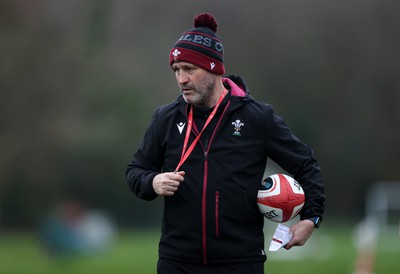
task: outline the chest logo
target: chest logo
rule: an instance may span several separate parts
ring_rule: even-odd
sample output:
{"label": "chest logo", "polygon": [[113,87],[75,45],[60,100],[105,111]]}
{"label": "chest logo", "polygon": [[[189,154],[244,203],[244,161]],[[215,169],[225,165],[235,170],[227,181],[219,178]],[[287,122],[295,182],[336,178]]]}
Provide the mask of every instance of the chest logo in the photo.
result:
{"label": "chest logo", "polygon": [[184,128],[186,124],[187,123],[181,122],[180,122],[176,124],[178,128],[180,134],[182,134]]}
{"label": "chest logo", "polygon": [[239,119],[237,120],[233,122],[232,123],[233,127],[234,125],[234,131],[232,135],[238,136],[242,136],[241,135],[240,131],[241,129],[244,125],[244,123],[242,123]]}

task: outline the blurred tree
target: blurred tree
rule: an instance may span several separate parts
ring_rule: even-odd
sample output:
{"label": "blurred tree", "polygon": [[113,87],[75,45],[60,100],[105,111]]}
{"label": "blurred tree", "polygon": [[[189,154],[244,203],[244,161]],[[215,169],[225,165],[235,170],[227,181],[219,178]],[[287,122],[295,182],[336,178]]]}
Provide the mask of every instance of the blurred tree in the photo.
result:
{"label": "blurred tree", "polygon": [[61,1],[40,0],[34,4],[29,1],[4,1],[0,3],[0,216],[3,226],[32,226],[43,211],[58,201],[73,198],[92,206],[110,209],[121,223],[132,225],[145,225],[158,221],[162,200],[148,203],[133,198],[125,182],[125,167],[140,141],[155,107],[173,100],[179,93],[168,63],[168,51],[181,33],[191,27],[193,14],[207,10],[215,14],[220,24],[218,32],[224,40],[227,73],[246,77],[252,95],[274,105],[277,113],[283,116],[299,137],[314,147],[323,169],[328,191],[328,213],[335,216],[362,214],[365,189],[378,180],[398,180],[400,125],[399,28],[400,20],[397,14],[400,4],[396,2],[364,0],[342,1],[283,1],[273,2],[255,1],[250,5],[239,0],[232,0],[228,4],[211,0],[183,4],[176,0],[154,4],[144,1]]}

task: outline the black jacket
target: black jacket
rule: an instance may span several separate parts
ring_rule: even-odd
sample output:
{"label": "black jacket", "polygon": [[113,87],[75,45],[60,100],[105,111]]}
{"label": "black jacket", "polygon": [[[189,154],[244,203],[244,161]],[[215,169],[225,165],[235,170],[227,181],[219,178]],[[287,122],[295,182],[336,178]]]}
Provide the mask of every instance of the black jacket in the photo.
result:
{"label": "black jacket", "polygon": [[[323,215],[324,191],[319,166],[310,147],[298,140],[279,116],[275,115],[271,106],[254,100],[250,95],[242,78],[231,76],[224,79],[224,84],[230,91],[219,108],[216,115],[204,132],[192,153],[180,169],[186,172],[184,181],[174,195],[164,198],[164,211],[159,249],[160,258],[197,263],[256,262],[265,260],[263,228],[264,218],[257,207],[256,198],[260,183],[263,178],[268,157],[275,161],[301,184],[306,194],[306,202],[300,214],[302,219]],[[141,144],[128,167],[126,174],[131,191],[141,199],[154,200],[157,196],[152,187],[152,180],[158,173],[174,171],[181,156],[187,120],[187,104],[180,95],[177,101],[157,109]],[[197,133],[201,130],[209,111],[205,110],[195,109],[193,130],[188,145],[192,143]]]}

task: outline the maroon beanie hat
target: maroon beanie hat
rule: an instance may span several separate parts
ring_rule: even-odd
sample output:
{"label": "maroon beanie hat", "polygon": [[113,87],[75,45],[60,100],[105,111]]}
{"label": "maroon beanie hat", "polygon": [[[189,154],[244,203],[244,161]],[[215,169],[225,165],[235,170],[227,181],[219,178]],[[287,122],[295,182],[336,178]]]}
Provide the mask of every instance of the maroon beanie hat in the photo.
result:
{"label": "maroon beanie hat", "polygon": [[223,49],[222,40],[216,35],[217,27],[216,19],[210,13],[203,13],[201,14],[197,14],[194,18],[194,28],[185,31],[175,44],[170,53],[170,66],[175,62],[183,61],[194,64],[212,73],[219,75],[223,75],[225,72],[225,68],[223,62]]}

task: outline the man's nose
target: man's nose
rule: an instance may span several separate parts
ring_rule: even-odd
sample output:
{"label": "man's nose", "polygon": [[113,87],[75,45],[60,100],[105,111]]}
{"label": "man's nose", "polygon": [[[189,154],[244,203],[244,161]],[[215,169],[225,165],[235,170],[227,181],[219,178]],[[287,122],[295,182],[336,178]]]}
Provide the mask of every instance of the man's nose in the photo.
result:
{"label": "man's nose", "polygon": [[188,78],[187,74],[183,73],[179,73],[181,74],[177,75],[177,80],[179,84],[184,84],[188,82],[189,80],[189,76]]}

